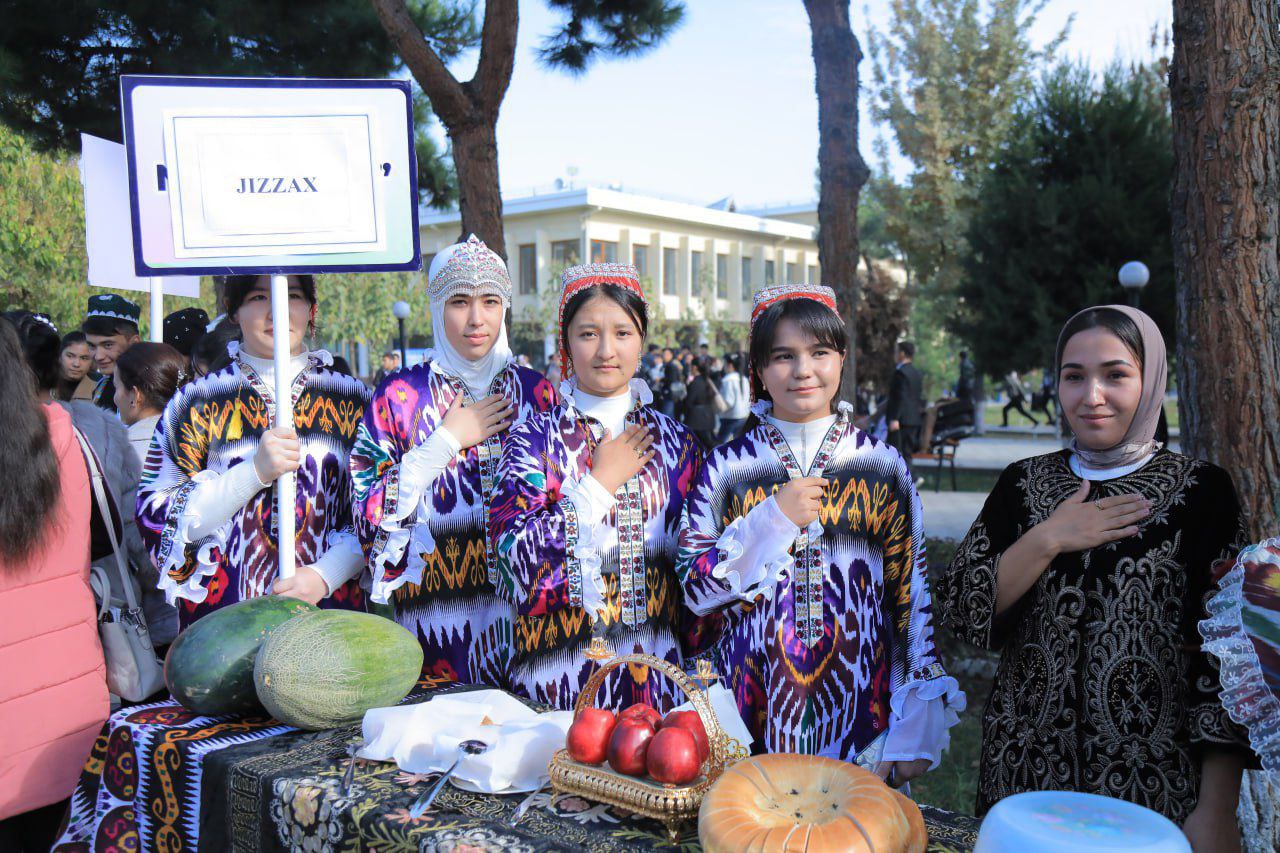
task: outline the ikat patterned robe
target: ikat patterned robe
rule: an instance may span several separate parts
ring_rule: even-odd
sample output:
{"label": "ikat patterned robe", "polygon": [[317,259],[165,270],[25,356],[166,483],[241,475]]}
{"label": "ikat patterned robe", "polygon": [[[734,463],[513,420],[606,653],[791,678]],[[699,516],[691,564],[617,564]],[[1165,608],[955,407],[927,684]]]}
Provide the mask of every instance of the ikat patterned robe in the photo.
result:
{"label": "ikat patterned robe", "polygon": [[[582,605],[582,560],[598,560],[606,586],[606,613],[597,628],[615,654],[646,652],[680,666],[683,658],[679,636],[693,623],[684,607],[674,569],[681,507],[701,463],[701,449],[690,431],[651,407],[637,403],[626,420],[651,427],[656,455],[622,490],[590,547],[584,543],[594,534],[579,528],[576,506],[560,496],[563,485],[588,476],[592,454],[603,434],[603,426],[579,412],[570,400],[511,429],[504,448],[489,525],[498,569],[499,593],[515,605],[515,647],[509,686],[517,694],[569,710],[597,665],[582,655],[592,640],[593,625]],[[684,700],[667,677],[640,667],[621,667],[607,678],[596,703],[618,709],[643,700],[664,711]]]}
{"label": "ikat patterned robe", "polygon": [[[252,464],[262,434],[271,428],[274,416],[274,394],[250,366],[235,357],[230,364],[183,387],[168,404],[153,436],[138,489],[136,519],[143,539],[160,573],[160,587],[177,603],[182,628],[214,609],[269,593],[278,569],[274,485],[261,490],[214,533],[193,542],[187,531],[191,518],[184,513],[190,495],[201,479],[222,474],[237,465]],[[348,460],[370,393],[360,381],[327,368],[328,353],[311,353],[309,366],[300,373],[292,385],[294,425],[302,446],[302,463],[296,475],[296,558],[298,565],[309,564],[344,538],[352,538]],[[321,606],[364,609],[364,595],[356,579],[339,587]]]}
{"label": "ikat patterned robe", "polygon": [[1132,474],[1092,484],[1089,499],[1139,492],[1152,502],[1152,511],[1136,535],[1089,551],[1060,554],[1025,595],[1001,615],[995,613],[997,565],[1006,550],[1080,488],[1081,480],[1071,470],[1067,451],[1021,460],[1006,468],[939,585],[941,618],[962,640],[1002,652],[993,690],[983,716],[983,739],[977,803],[978,815],[1011,793],[1049,789],[1081,791],[1130,800],[1182,823],[1198,800],[1201,761],[1205,748],[1243,749],[1245,734],[1231,723],[1219,700],[1220,682],[1196,632],[1207,594],[1216,591],[1213,574],[1226,571],[1245,542],[1237,498],[1227,472],[1208,463],[1162,450]]}
{"label": "ikat patterned robe", "polygon": [[[512,641],[512,606],[495,595],[491,563],[487,558],[486,501],[493,494],[498,457],[510,430],[456,456],[409,517],[391,522],[403,498],[399,477],[401,457],[433,434],[456,397],[466,393],[463,384],[427,363],[393,373],[378,389],[360,427],[351,462],[356,530],[368,557],[368,580],[373,601],[393,603],[396,621],[417,636],[424,651],[424,673],[467,683],[504,686]],[[490,392],[502,394],[514,403],[517,423],[549,408],[556,400],[555,391],[540,373],[513,363],[496,376]]]}
{"label": "ikat patterned robe", "polygon": [[852,760],[888,730],[892,695],[919,689],[923,697],[942,699],[945,694],[932,689],[955,683],[945,675],[934,646],[930,595],[927,581],[921,506],[909,474],[896,450],[855,428],[843,410],[826,436],[807,476],[824,476],[830,483],[821,500],[821,534],[808,550],[792,545],[795,562],[770,591],[748,602],[730,598],[731,586],[715,572],[726,554],[716,545],[729,526],[766,500],[801,471],[780,432],[763,420],[739,438],[712,450],[687,500],[681,534],[678,570],[689,606],[699,614],[718,614],[722,635],[712,648],[718,672],[725,677],[753,739],[752,751],[803,753]]}

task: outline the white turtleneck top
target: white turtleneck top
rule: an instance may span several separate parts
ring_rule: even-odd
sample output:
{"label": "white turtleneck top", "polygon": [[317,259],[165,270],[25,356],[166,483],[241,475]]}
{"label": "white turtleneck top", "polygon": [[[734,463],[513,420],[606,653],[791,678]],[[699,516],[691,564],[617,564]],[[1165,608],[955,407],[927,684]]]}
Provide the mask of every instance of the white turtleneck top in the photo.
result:
{"label": "white turtleneck top", "polygon": [[806,476],[824,438],[838,417],[834,414],[806,423],[798,423],[781,420],[770,414],[765,416],[771,425],[777,428],[787,442]]}
{"label": "white turtleneck top", "polygon": [[[205,471],[200,472],[193,478],[197,485],[189,497],[185,513],[192,519],[187,529],[192,540],[207,536],[229,521],[256,494],[267,486],[258,476],[255,464],[238,464],[220,475]],[[347,537],[319,557],[312,566],[325,580],[330,592],[363,570],[363,557],[357,538]],[[275,360],[256,357],[241,348],[238,357],[257,372],[262,381],[275,391]],[[305,351],[291,358],[288,367],[290,384],[308,366],[310,353]]]}

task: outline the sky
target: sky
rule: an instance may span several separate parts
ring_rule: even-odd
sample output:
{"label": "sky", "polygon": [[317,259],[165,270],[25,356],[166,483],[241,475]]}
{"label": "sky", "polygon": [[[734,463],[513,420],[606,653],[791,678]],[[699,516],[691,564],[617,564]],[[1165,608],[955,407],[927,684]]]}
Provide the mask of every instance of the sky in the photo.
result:
{"label": "sky", "polygon": [[[534,49],[558,18],[539,0],[522,1],[515,71],[498,122],[500,178],[507,198],[551,191],[557,178],[578,183],[619,184],[623,189],[705,204],[732,195],[740,208],[802,203],[816,198],[817,111],[808,22],[801,0],[687,0],[685,22],[659,47],[639,59],[598,61],[580,78],[542,67]],[[1039,46],[1057,34],[1074,14],[1069,36],[1060,54],[1100,69],[1116,58],[1139,59],[1149,57],[1147,41],[1153,25],[1170,28],[1171,0],[1050,0],[1033,28],[1033,41]],[[890,0],[853,0],[854,30],[862,42],[869,27],[885,28]],[[862,156],[872,163],[872,137],[889,132],[872,121],[864,101],[860,131]],[[461,57],[451,68],[460,79],[469,79],[476,63],[474,55]],[[896,154],[889,167],[901,178],[909,165]],[[865,59],[860,70],[868,79],[871,64]]]}

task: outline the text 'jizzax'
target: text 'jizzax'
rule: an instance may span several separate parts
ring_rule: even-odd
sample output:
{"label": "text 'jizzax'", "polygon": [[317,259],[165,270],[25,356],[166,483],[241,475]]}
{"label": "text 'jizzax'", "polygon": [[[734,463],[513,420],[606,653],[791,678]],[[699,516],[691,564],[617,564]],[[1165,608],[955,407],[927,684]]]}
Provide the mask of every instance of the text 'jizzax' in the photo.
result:
{"label": "text 'jizzax'", "polygon": [[270,177],[266,178],[252,177],[247,177],[240,180],[240,186],[235,192],[240,193],[266,194],[271,193],[293,193],[318,192],[315,177],[309,177],[289,178],[285,177]]}

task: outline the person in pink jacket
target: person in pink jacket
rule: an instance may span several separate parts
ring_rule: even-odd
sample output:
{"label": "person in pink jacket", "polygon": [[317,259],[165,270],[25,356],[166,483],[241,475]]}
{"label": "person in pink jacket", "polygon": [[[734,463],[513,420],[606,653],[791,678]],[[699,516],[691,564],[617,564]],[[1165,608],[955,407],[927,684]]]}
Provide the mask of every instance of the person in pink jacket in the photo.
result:
{"label": "person in pink jacket", "polygon": [[55,403],[38,400],[36,378],[28,362],[18,325],[48,321],[26,316],[0,318],[0,464],[6,482],[15,486],[0,490],[0,690],[0,851],[48,850],[56,835],[66,804],[109,709],[104,659],[97,632],[95,605],[88,581],[91,546],[91,494],[87,468],[67,413]]}

